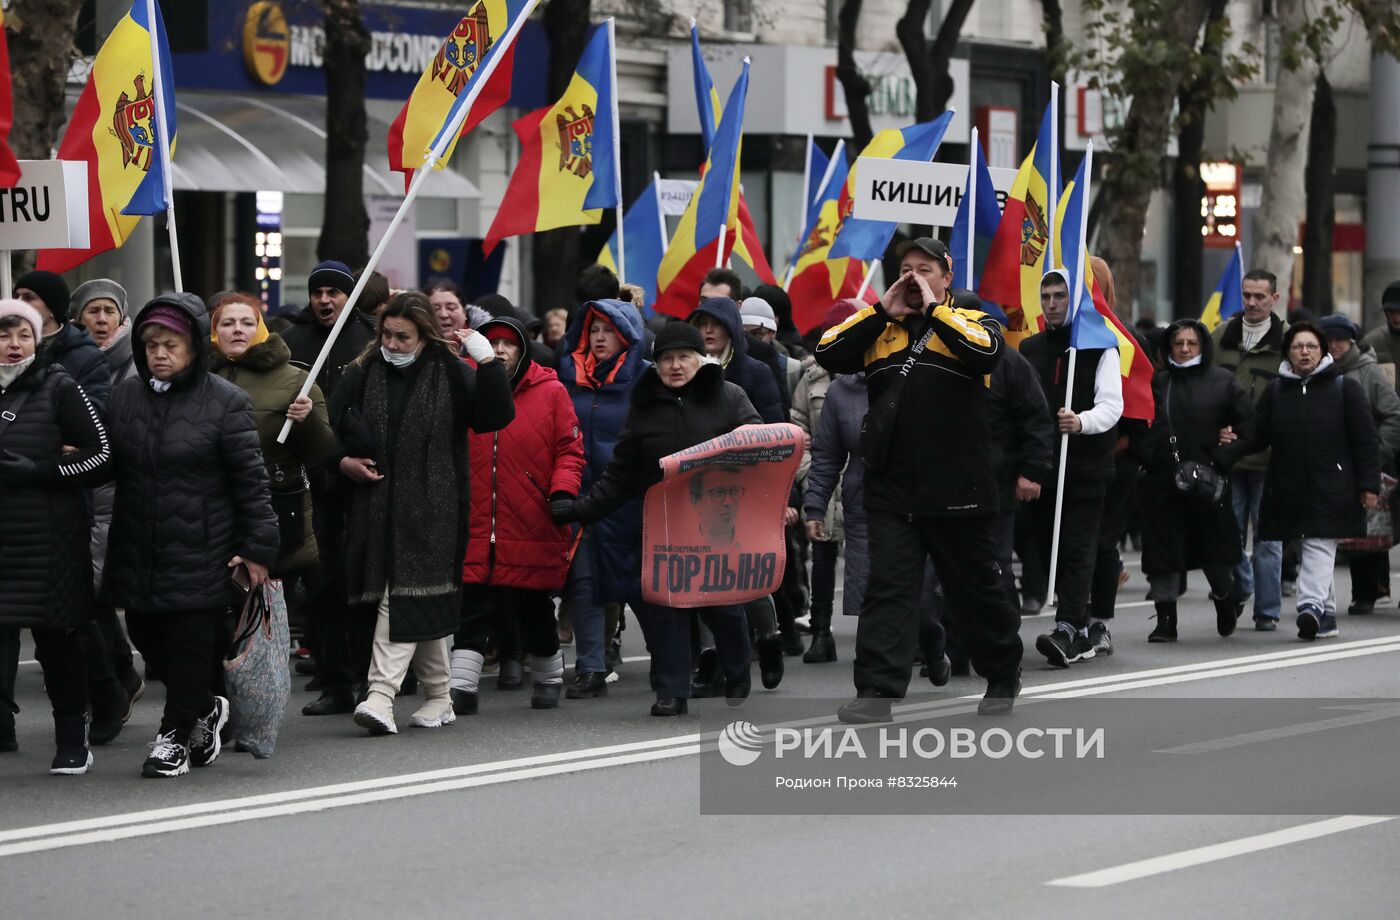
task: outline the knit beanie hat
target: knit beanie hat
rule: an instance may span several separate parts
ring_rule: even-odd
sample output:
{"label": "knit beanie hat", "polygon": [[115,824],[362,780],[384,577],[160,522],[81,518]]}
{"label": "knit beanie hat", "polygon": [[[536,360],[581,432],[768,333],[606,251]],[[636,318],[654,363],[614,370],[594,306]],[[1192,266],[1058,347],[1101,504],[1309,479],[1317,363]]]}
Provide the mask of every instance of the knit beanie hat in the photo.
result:
{"label": "knit beanie hat", "polygon": [[308,277],[308,290],[313,292],[323,287],[328,287],[341,291],[348,296],[355,288],[355,279],[347,265],[341,261],[327,260],[319,263],[314,267]]}
{"label": "knit beanie hat", "polygon": [[1345,339],[1355,341],[1359,335],[1358,327],[1346,317],[1339,314],[1330,314],[1321,318],[1317,324],[1326,334],[1329,339]]}
{"label": "knit beanie hat", "polygon": [[193,320],[186,312],[175,306],[167,304],[159,304],[144,311],[140,317],[140,328],[153,324],[187,336],[193,339],[195,332]]}
{"label": "knit beanie hat", "polygon": [[36,343],[42,341],[42,332],[43,320],[38,311],[28,303],[15,299],[0,300],[0,319],[10,316],[19,316],[31,325]]}
{"label": "knit beanie hat", "polygon": [[653,345],[653,355],[659,357],[665,350],[681,348],[693,350],[702,355],[705,353],[704,338],[696,327],[684,322],[674,321],[669,323],[656,334]]}
{"label": "knit beanie hat", "polygon": [[865,306],[863,302],[853,299],[844,299],[836,302],[831,306],[822,318],[819,328],[823,334],[827,331],[843,322]]}
{"label": "knit beanie hat", "polygon": [[127,294],[123,286],[113,280],[104,278],[87,281],[74,290],[69,301],[69,317],[76,322],[86,306],[95,299],[104,298],[112,300],[115,304],[123,321],[128,317],[128,309]]}
{"label": "knit beanie hat", "polygon": [[22,288],[33,291],[43,302],[58,323],[62,324],[65,320],[71,299],[68,287],[60,275],[47,271],[35,270],[20,276],[14,283],[13,289],[18,290]]}

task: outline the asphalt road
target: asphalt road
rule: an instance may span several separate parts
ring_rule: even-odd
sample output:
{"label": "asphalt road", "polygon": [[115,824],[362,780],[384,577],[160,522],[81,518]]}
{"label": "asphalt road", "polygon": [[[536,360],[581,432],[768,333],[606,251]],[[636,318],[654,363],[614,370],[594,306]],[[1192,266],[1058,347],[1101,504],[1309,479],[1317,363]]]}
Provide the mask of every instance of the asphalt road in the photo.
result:
{"label": "asphalt road", "polygon": [[[569,702],[549,713],[529,710],[527,692],[484,691],[481,714],[437,731],[406,728],[416,698],[399,701],[400,735],[369,739],[346,718],[308,719],[296,713],[311,696],[297,687],[275,758],[261,762],[235,753],[177,780],[142,780],[138,770],[159,720],[161,689],[153,686],[118,741],[96,751],[96,765],[85,778],[48,777],[51,726],[37,666],[20,667],[19,754],[0,755],[0,885],[7,917],[184,917],[208,911],[224,916],[463,917],[560,913],[618,917],[930,916],[1153,917],[1248,915],[1394,917],[1400,846],[1400,808],[1352,814],[1318,812],[1313,796],[1357,764],[1329,761],[1362,734],[1374,750],[1400,752],[1400,721],[1381,712],[1361,727],[1322,731],[1290,729],[1256,740],[1225,719],[1193,718],[1162,728],[1170,744],[1238,744],[1259,754],[1255,791],[1277,789],[1282,807],[1265,814],[1200,814],[1058,813],[1064,774],[1043,783],[1046,802],[1034,815],[715,815],[700,813],[700,778],[717,756],[699,733],[729,718],[720,701],[698,701],[685,719],[650,719],[644,660],[628,661],[606,700]],[[1307,645],[1296,640],[1286,608],[1283,629],[1219,639],[1199,574],[1182,608],[1179,643],[1147,645],[1151,610],[1139,572],[1120,595],[1115,655],[1055,672],[1029,649],[1050,618],[1026,619],[1025,702],[1011,719],[1032,722],[1039,701],[1074,695],[1089,700],[1336,699],[1358,702],[1400,698],[1400,612],[1392,604],[1370,618],[1341,617],[1341,637]],[[839,663],[810,666],[789,658],[787,679],[762,701],[847,699],[854,621],[838,621]],[[940,692],[917,678],[905,714],[953,709],[983,690],[977,678],[956,678]],[[1139,794],[1143,813],[1164,810],[1154,782],[1129,777],[1102,787],[1117,803]],[[1400,783],[1393,756],[1374,770],[1378,790]],[[1316,788],[1285,767],[1314,762]],[[643,655],[636,627],[627,632],[624,655]],[[1345,567],[1337,569],[1339,595],[1349,592]]]}

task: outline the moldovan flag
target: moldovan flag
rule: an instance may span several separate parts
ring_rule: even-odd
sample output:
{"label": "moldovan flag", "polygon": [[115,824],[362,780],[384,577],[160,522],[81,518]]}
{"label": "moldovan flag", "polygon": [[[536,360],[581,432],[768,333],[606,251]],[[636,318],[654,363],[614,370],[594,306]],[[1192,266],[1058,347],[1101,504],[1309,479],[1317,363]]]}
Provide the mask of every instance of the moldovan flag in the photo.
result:
{"label": "moldovan flag", "polygon": [[8,142],[9,133],[13,123],[13,108],[12,87],[7,40],[4,30],[4,12],[0,9],[0,187],[13,187],[20,179],[21,171],[14,153]]}
{"label": "moldovan flag", "polygon": [[596,26],[565,92],[553,106],[536,110],[513,123],[521,144],[521,156],[482,247],[488,257],[502,238],[569,226],[599,223],[603,209],[618,206],[618,175],[614,155],[616,96],[612,81],[612,51],[609,24]]}
{"label": "moldovan flag", "polygon": [[[692,20],[691,29],[692,59],[694,83],[702,142],[707,155],[714,140],[720,107],[719,98],[701,53],[697,26]],[[739,238],[734,243],[732,252],[734,256],[752,268],[764,284],[778,283],[764,252],[745,199],[741,190],[738,205]]]}
{"label": "moldovan flag", "polygon": [[814,137],[809,134],[806,155],[806,168],[804,172],[804,202],[806,209],[804,216],[804,226],[809,226],[817,215],[824,190],[821,186],[822,180],[830,164],[830,159],[816,143]]}
{"label": "moldovan flag", "polygon": [[974,134],[974,153],[963,195],[954,220],[949,243],[955,286],[972,290],[977,290],[977,278],[985,264],[988,248],[995,236],[1001,220],[1001,212],[981,145],[976,142]]}
{"label": "moldovan flag", "polygon": [[[848,257],[863,261],[877,260],[883,257],[896,226],[894,222],[858,219],[852,216],[858,163],[850,167],[847,183],[842,191],[839,207],[842,224],[831,248],[829,258]],[[886,129],[876,133],[860,157],[883,158],[927,162],[932,160],[953,117],[954,112],[948,111],[932,121],[900,129]]]}
{"label": "moldovan flag", "polygon": [[1209,299],[1200,317],[1201,322],[1212,332],[1220,324],[1243,312],[1242,289],[1243,272],[1241,251],[1238,242],[1233,254],[1213,293]]}
{"label": "moldovan flag", "polygon": [[1151,421],[1155,415],[1152,388],[1153,369],[1149,359],[1104,299],[1094,279],[1084,238],[1089,202],[1089,180],[1087,168],[1092,159],[1092,145],[1073,181],[1065,190],[1057,216],[1060,231],[1055,254],[1063,256],[1063,267],[1073,286],[1078,281],[1079,290],[1071,293],[1071,346],[1080,349],[1118,349],[1122,380],[1123,417]]}
{"label": "moldovan flag", "polygon": [[[170,192],[165,186],[162,159],[166,145],[157,138],[156,99],[163,98],[172,151],[175,145],[177,124],[170,56],[159,9],[153,23],[148,20],[146,0],[136,0],[100,48],[59,147],[58,159],[86,161],[88,178],[90,246],[87,250],[67,249],[40,250],[38,268],[58,272],[67,271],[101,252],[120,247],[143,215],[165,212]],[[161,90],[156,94],[152,51],[153,35],[160,54]]]}
{"label": "moldovan flag", "polygon": [[[828,182],[818,195],[813,219],[808,223],[802,245],[795,257],[793,275],[787,288],[792,304],[794,325],[804,334],[819,325],[828,309],[838,300],[856,297],[862,283],[865,266],[861,261],[850,258],[829,259],[829,251],[841,224],[839,205],[847,181],[848,167],[844,148],[837,152]],[[873,303],[876,295],[867,288],[865,301]]]}
{"label": "moldovan flag", "polygon": [[[740,77],[732,89],[695,193],[687,207],[658,269],[656,312],[680,318],[686,318],[697,306],[700,287],[707,272],[725,259],[735,244],[733,231],[737,224],[739,199],[740,151],[745,103],[749,77],[749,64],[746,58]],[[726,228],[723,240],[724,252],[719,252],[721,228]]]}
{"label": "moldovan flag", "polygon": [[[640,285],[646,292],[644,311],[649,317],[657,297],[656,277],[667,245],[665,219],[660,207],[658,186],[655,181],[648,185],[626,213],[623,222],[625,253],[625,263],[630,277],[621,279]],[[616,230],[597,258],[597,262],[617,272],[618,264],[618,235]]]}
{"label": "moldovan flag", "polygon": [[[476,98],[458,136],[464,135],[509,100],[513,73],[513,41],[502,46],[500,40],[516,21],[527,15],[534,4],[526,0],[476,0],[449,34],[425,70],[390,128],[388,136],[388,157],[391,170],[404,172],[406,190],[415,170],[421,166],[465,99],[475,74],[492,54],[503,56]],[[434,167],[442,170],[455,148],[457,138],[452,138]]]}
{"label": "moldovan flag", "polygon": [[1015,325],[1017,310],[1022,312],[1022,335],[1008,334],[1008,340],[1015,344],[1028,335],[1041,330],[1040,281],[1046,270],[1045,253],[1050,234],[1048,222],[1049,201],[1060,201],[1060,180],[1055,152],[1055,104],[1053,99],[1044,114],[1035,146],[1023,162],[1007,199],[1000,223],[987,258],[978,292],[983,299],[1002,304]]}

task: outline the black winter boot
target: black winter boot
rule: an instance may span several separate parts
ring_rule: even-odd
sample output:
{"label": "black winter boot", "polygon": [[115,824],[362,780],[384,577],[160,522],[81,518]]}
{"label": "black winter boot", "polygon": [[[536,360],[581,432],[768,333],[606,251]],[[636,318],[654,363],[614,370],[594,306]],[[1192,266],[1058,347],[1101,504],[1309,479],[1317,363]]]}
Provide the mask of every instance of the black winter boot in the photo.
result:
{"label": "black winter boot", "polygon": [[1177,605],[1175,601],[1155,602],[1156,613],[1156,626],[1148,638],[1149,643],[1177,642]]}
{"label": "black winter boot", "polygon": [[1227,637],[1234,633],[1237,621],[1245,606],[1236,602],[1228,591],[1225,596],[1218,598],[1212,593],[1209,597],[1215,608],[1217,616],[1217,630],[1220,636]]}
{"label": "black winter boot", "polygon": [[766,689],[775,689],[781,682],[784,675],[784,664],[781,638],[777,635],[771,635],[757,639],[756,644],[759,661],[761,682]]}
{"label": "black winter boot", "polygon": [[49,772],[55,775],[81,775],[86,773],[93,761],[88,741],[88,723],[86,714],[78,716],[61,716],[54,714],[56,753]]}
{"label": "black winter boot", "polygon": [[820,612],[814,609],[810,616],[812,636],[810,646],[803,655],[803,663],[821,663],[837,661],[836,647],[830,627],[832,614],[830,610]]}

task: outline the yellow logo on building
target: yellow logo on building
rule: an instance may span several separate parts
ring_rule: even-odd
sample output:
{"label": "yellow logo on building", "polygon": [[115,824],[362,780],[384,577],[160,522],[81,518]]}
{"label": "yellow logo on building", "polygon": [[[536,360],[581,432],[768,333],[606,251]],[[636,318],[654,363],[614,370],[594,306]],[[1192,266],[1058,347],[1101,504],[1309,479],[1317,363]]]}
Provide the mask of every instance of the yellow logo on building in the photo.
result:
{"label": "yellow logo on building", "polygon": [[282,79],[287,67],[290,48],[290,34],[286,19],[279,4],[270,0],[260,0],[249,7],[245,20],[243,39],[245,64],[255,80],[266,85],[274,85]]}

